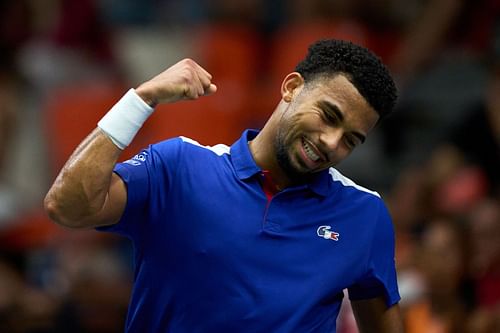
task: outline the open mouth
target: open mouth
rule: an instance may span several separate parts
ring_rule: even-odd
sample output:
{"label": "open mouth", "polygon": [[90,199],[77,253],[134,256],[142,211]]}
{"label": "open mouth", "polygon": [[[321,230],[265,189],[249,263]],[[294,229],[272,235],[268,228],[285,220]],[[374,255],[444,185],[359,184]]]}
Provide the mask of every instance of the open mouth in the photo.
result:
{"label": "open mouth", "polygon": [[318,162],[319,161],[321,157],[317,154],[309,143],[303,138],[302,139],[302,144],[304,151],[306,155],[310,160],[314,162]]}

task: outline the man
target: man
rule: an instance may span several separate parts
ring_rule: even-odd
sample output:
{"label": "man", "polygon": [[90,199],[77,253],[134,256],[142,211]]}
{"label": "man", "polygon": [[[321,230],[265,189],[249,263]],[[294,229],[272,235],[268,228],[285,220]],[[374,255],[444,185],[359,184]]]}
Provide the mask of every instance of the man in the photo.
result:
{"label": "man", "polygon": [[387,70],[370,51],[345,41],[325,40],[312,44],[305,59],[284,80],[281,87],[281,100],[262,130],[244,132],[242,138],[230,147],[223,145],[205,147],[188,138],[174,138],[151,146],[130,160],[115,166],[122,149],[126,147],[157,104],[197,98],[217,92],[211,75],[191,59],[183,60],[126,94],[104,117],[93,132],[82,142],[61,171],[45,200],[46,211],[54,221],[69,227],[92,227],[125,235],[133,240],[136,262],[134,287],[126,325],[126,332],[335,332],[335,323],[343,297],[343,290],[347,287],[361,332],[402,332],[394,259],[394,235],[389,215],[379,195],[357,185],[332,168],[364,140],[380,118],[392,110],[396,97],[395,86]]}

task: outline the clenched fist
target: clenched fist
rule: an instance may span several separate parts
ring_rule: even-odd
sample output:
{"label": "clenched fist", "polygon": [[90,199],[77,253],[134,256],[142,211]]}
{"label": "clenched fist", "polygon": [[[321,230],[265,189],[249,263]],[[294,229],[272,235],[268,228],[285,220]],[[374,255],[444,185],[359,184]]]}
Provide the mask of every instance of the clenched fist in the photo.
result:
{"label": "clenched fist", "polygon": [[148,81],[144,82],[136,89],[136,93],[147,103],[153,107],[160,103],[172,103],[180,100],[189,99],[196,99],[201,96],[208,95],[215,93],[217,89],[216,85],[211,82],[213,76],[194,61],[190,59],[183,59],[163,72]]}

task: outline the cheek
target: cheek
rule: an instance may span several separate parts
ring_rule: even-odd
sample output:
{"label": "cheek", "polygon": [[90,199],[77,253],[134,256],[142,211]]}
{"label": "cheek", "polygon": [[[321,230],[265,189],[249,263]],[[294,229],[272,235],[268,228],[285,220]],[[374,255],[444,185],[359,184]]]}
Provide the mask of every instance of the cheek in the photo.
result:
{"label": "cheek", "polygon": [[303,113],[301,118],[304,125],[307,129],[316,131],[320,131],[327,127],[327,125],[323,119],[322,115],[318,112],[310,112],[306,113]]}
{"label": "cheek", "polygon": [[283,117],[282,119],[289,123],[297,124],[301,124],[303,126],[319,126],[320,122],[322,122],[322,118],[320,113],[314,106],[297,102],[291,102],[283,113]]}
{"label": "cheek", "polygon": [[280,128],[279,126],[281,136],[287,144],[291,144],[293,140],[300,136],[304,130],[304,126],[299,113],[292,113],[294,114],[284,115],[281,121]]}

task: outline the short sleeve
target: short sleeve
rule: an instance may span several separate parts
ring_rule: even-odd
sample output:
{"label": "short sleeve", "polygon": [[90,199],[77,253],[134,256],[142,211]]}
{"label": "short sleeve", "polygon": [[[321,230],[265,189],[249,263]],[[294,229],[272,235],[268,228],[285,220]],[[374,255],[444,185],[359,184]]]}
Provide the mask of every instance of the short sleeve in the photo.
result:
{"label": "short sleeve", "polygon": [[384,296],[388,307],[398,303],[400,299],[397,282],[395,263],[395,241],[394,230],[391,219],[385,205],[381,201],[377,222],[373,231],[374,234],[366,273],[360,281],[348,288],[349,296],[350,300],[358,300],[367,299]]}
{"label": "short sleeve", "polygon": [[174,173],[178,159],[180,140],[176,138],[164,141],[157,144],[151,145],[137,154],[132,158],[116,165],[114,171],[125,183],[127,190],[127,203],[123,214],[119,222],[113,225],[95,228],[99,231],[111,232],[125,236],[137,242],[140,239],[144,239],[144,233],[148,232],[150,224],[150,212],[158,207],[153,207],[156,202],[168,199],[169,185]]}

